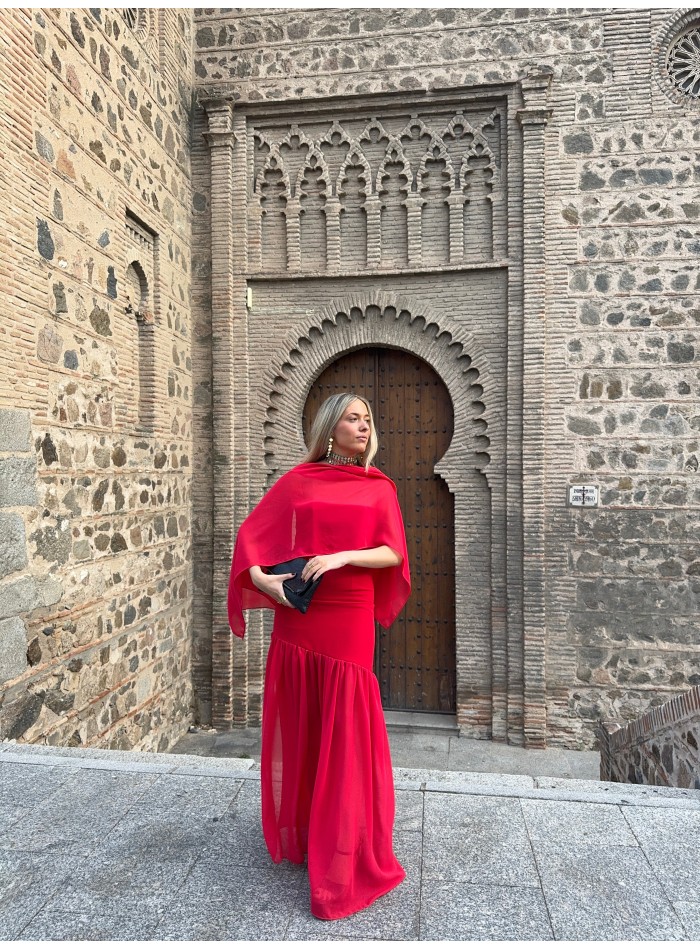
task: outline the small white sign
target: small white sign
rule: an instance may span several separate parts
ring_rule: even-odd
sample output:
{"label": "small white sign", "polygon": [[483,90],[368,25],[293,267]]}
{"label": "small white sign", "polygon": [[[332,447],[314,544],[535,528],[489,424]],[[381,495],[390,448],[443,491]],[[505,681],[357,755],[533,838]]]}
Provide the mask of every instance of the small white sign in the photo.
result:
{"label": "small white sign", "polygon": [[575,507],[596,507],[598,504],[598,487],[593,485],[576,485],[569,487],[569,505]]}

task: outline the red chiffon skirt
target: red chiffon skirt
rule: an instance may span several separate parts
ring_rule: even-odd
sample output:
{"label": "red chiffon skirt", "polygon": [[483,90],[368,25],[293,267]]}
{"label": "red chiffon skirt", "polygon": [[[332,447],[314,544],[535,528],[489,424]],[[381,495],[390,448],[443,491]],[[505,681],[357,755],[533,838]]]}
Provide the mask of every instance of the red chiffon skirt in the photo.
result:
{"label": "red chiffon skirt", "polygon": [[263,710],[261,769],[262,823],[267,848],[276,864],[285,859],[301,864],[307,854],[312,914],[323,919],[337,919],[361,910],[404,880],[405,872],[394,855],[392,841],[395,803],[389,746],[377,682],[372,669],[374,649],[373,584],[370,569],[347,567],[325,573],[306,615],[287,607],[277,607],[266,671]]}

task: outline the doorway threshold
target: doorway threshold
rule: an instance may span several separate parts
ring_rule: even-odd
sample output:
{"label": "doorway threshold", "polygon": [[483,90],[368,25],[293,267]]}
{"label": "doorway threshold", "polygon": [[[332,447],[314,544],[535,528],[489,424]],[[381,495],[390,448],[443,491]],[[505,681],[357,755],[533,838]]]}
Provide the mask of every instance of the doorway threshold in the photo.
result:
{"label": "doorway threshold", "polygon": [[388,733],[409,733],[413,734],[422,732],[437,733],[444,735],[458,735],[457,717],[453,714],[434,713],[394,710],[383,710]]}

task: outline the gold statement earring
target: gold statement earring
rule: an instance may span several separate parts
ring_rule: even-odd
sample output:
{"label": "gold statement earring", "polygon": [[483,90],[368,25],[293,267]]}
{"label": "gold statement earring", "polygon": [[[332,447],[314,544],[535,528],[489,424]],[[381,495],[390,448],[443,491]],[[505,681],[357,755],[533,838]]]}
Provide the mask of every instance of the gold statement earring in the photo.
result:
{"label": "gold statement earring", "polygon": [[333,437],[331,436],[328,443],[328,448],[326,458],[329,459],[332,453],[333,439]]}

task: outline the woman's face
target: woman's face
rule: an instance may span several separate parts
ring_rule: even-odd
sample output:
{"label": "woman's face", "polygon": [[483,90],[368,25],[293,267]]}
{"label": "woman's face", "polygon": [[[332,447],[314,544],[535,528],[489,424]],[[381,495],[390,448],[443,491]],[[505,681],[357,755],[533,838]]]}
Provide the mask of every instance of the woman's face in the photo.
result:
{"label": "woman's face", "polygon": [[364,452],[369,440],[371,428],[368,408],[362,400],[356,399],[348,407],[333,431],[333,451],[346,456],[358,455]]}

